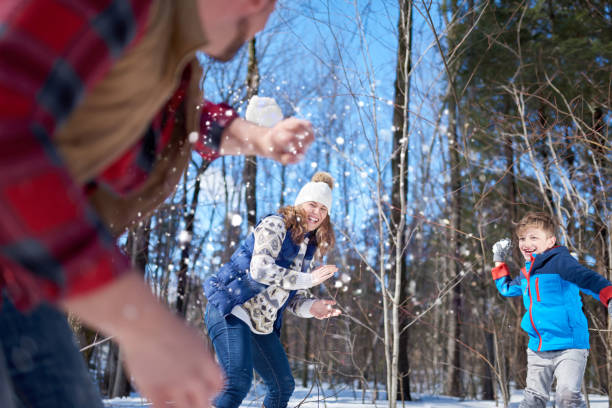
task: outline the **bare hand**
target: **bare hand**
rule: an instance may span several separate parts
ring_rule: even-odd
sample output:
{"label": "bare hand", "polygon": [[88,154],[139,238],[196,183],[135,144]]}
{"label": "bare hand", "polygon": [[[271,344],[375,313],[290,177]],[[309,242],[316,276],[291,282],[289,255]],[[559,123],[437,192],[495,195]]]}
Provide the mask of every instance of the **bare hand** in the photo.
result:
{"label": "bare hand", "polygon": [[324,319],[337,316],[341,314],[341,310],[331,307],[337,303],[333,300],[326,300],[322,299],[314,302],[311,307],[310,311],[313,316],[318,319]]}
{"label": "bare hand", "polygon": [[63,300],[62,306],[76,314],[88,324],[114,336],[124,354],[127,367],[135,382],[140,393],[149,399],[156,408],[170,406],[174,408],[209,408],[211,399],[221,390],[223,383],[222,373],[198,332],[176,317],[156,300],[138,273],[129,273],[98,290],[85,295]]}
{"label": "bare hand", "polygon": [[294,118],[288,118],[280,122],[270,129],[262,141],[262,155],[278,161],[283,164],[290,164],[298,162],[302,159],[311,143],[314,141],[314,134],[311,123],[305,120]]}
{"label": "bare hand", "polygon": [[176,407],[194,407],[209,408],[211,399],[222,389],[222,373],[213,358],[207,350],[203,341],[193,330],[179,322],[173,327],[167,327],[168,335],[163,338],[155,338],[141,339],[135,343],[125,342],[121,344],[125,357],[128,370],[133,376],[138,390],[150,400],[155,407],[171,406]]}
{"label": "bare hand", "polygon": [[332,277],[339,269],[334,265],[324,265],[319,267],[311,272],[313,281],[313,287],[319,284]]}

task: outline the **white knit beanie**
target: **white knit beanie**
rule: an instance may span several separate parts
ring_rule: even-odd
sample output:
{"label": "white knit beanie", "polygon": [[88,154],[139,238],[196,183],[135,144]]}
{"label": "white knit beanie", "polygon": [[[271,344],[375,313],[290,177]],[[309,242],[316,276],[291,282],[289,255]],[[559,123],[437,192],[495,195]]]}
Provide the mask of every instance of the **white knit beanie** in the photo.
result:
{"label": "white knit beanie", "polygon": [[325,205],[329,214],[331,213],[332,201],[332,193],[333,179],[329,173],[323,172],[317,172],[312,178],[312,180],[304,185],[299,192],[294,203],[294,207],[306,202],[313,201]]}

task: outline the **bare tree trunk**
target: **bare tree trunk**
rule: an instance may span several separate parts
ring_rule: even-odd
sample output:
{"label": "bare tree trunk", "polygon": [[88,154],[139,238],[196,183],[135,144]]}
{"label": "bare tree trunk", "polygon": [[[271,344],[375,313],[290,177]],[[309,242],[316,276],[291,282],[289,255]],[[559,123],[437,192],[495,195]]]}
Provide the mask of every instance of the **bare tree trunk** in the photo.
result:
{"label": "bare tree trunk", "polygon": [[312,319],[306,319],[305,326],[305,340],[303,358],[304,364],[303,362],[302,375],[302,386],[307,388],[309,373],[309,361],[311,360],[310,353],[310,343],[311,337],[310,335],[312,327]]}
{"label": "bare tree trunk", "polygon": [[[183,211],[184,211],[185,226],[184,235],[181,243],[181,250],[180,267],[177,276],[177,284],[176,309],[179,315],[186,317],[188,301],[187,300],[188,296],[187,289],[187,274],[190,265],[189,261],[192,247],[191,241],[194,234],[194,225],[195,215],[199,199],[200,187],[200,178],[208,165],[202,165],[197,171],[194,189],[191,201],[188,207],[185,198]],[[185,183],[189,182],[186,175],[185,177]]]}
{"label": "bare tree trunk", "polygon": [[[243,172],[243,179],[245,187],[245,201],[246,205],[248,226],[249,230],[255,226],[257,218],[256,193],[257,165],[257,156],[246,156]],[[259,84],[260,79],[259,74],[258,63],[256,53],[256,40],[252,39],[249,43],[249,55],[247,75],[247,99],[250,100],[253,96],[258,94]]]}
{"label": "bare tree trunk", "polygon": [[285,199],[284,194],[286,187],[286,166],[282,165],[281,168],[281,177],[280,194],[279,207],[281,207],[285,206]]}
{"label": "bare tree trunk", "polygon": [[[456,105],[453,94],[448,101],[449,111],[449,129],[450,187],[451,207],[449,236],[450,236],[449,272],[451,277],[458,279],[460,274],[459,263],[459,250],[460,245],[458,232],[461,228],[461,213],[462,209],[461,192],[461,172],[459,151],[460,147],[456,123]],[[447,351],[448,359],[448,368],[446,382],[447,394],[453,396],[463,396],[461,377],[462,368],[461,353],[458,342],[461,337],[462,291],[462,286],[460,282],[453,287],[450,303],[451,314],[449,318]]]}
{"label": "bare tree trunk", "polygon": [[110,397],[112,393],[117,370],[119,357],[118,358],[119,350],[118,345],[114,342],[109,342],[109,349],[106,360],[105,368],[105,372],[103,378],[103,393]]}
{"label": "bare tree trunk", "polygon": [[[126,245],[130,255],[132,266],[136,268],[144,273],[145,267],[148,261],[148,255],[149,225],[147,220],[146,224],[137,225],[128,232],[128,237]],[[116,352],[114,355],[116,361],[114,365],[115,368],[110,389],[110,398],[128,396],[131,390],[131,386],[123,364],[121,349],[116,345]]]}
{"label": "bare tree trunk", "polygon": [[122,354],[121,350],[117,346],[116,359],[116,367],[114,379],[109,397],[111,398],[128,396],[131,388],[128,377],[127,377],[123,363]]}
{"label": "bare tree trunk", "polygon": [[[412,0],[399,0],[400,11],[398,21],[398,48],[396,72],[393,120],[392,175],[392,206],[390,218],[390,253],[394,254],[393,265],[398,280],[399,298],[394,305],[396,309],[405,303],[408,297],[406,255],[406,234],[405,229],[406,207],[406,198],[408,194],[408,175],[409,157],[406,150],[409,145],[409,118],[411,54],[412,30]],[[399,338],[398,375],[399,380],[397,398],[403,401],[411,401],[409,372],[410,368],[409,357],[409,331],[406,327],[408,320],[408,316],[405,312],[398,319]]]}

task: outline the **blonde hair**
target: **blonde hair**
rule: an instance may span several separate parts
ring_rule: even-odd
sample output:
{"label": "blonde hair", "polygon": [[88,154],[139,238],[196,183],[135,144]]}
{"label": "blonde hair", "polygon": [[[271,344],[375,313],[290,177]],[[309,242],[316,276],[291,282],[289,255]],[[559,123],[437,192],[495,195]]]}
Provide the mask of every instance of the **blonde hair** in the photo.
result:
{"label": "blonde hair", "polygon": [[[290,205],[282,207],[278,211],[283,218],[286,228],[291,230],[291,236],[293,241],[298,244],[302,243],[307,232],[306,212],[297,206]],[[319,260],[333,248],[335,244],[335,236],[329,215],[328,213],[318,228],[314,231],[315,235],[315,244],[318,246],[314,257]],[[325,182],[332,190],[334,185],[334,179],[329,173],[320,171],[313,175],[311,182]]]}
{"label": "blonde hair", "polygon": [[556,237],[557,226],[553,218],[546,213],[542,212],[527,212],[521,219],[518,223],[516,229],[516,235],[519,236],[528,228],[532,227],[537,228],[542,230],[550,236]]}

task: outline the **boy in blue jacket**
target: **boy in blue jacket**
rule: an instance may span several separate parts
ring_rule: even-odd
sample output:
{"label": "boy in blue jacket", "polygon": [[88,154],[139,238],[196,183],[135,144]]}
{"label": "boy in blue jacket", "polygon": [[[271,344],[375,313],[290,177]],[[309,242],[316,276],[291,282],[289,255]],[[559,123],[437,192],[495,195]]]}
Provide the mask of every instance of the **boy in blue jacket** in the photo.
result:
{"label": "boy in blue jacket", "polygon": [[544,213],[529,212],[519,221],[516,230],[520,252],[525,259],[525,266],[518,277],[512,279],[504,261],[511,248],[511,240],[506,238],[493,245],[493,259],[495,263],[492,273],[498,291],[504,296],[522,296],[526,310],[520,327],[529,334],[528,351],[528,365],[526,387],[520,408],[545,408],[553,380],[557,378],[557,387],[555,396],[557,407],[585,407],[581,392],[581,385],[589,351],[589,338],[587,321],[582,309],[580,291],[589,294],[602,302],[612,315],[612,283],[602,276],[582,265],[572,257],[566,247],[556,245],[555,225],[551,217]]}

